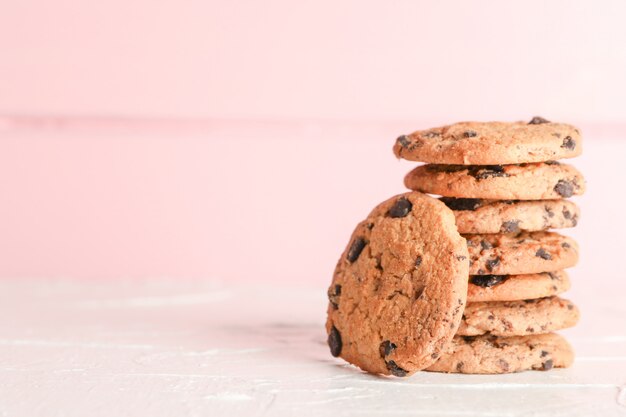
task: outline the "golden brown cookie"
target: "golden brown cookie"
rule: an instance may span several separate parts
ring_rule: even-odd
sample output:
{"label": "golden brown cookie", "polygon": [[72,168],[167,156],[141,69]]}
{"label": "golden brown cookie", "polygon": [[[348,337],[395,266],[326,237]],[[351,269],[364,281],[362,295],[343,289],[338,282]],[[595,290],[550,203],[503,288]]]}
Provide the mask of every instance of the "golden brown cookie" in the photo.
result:
{"label": "golden brown cookie", "polygon": [[510,234],[488,234],[464,235],[467,241],[470,258],[470,275],[504,275],[527,274],[556,271],[574,266],[578,260],[578,244],[572,239],[554,232],[522,232]]}
{"label": "golden brown cookie", "polygon": [[533,299],[557,295],[570,289],[570,281],[566,271],[556,271],[533,274],[511,275],[472,275],[469,279],[468,294],[467,301],[472,302],[495,301],[509,301]]}
{"label": "golden brown cookie", "polygon": [[468,256],[466,243],[457,231],[451,210],[438,200],[420,193],[412,192],[393,197],[377,206],[364,221],[358,225],[338,263],[328,293],[329,299],[328,316],[326,326],[331,353],[369,372],[388,375],[405,376],[431,365],[439,356],[458,328],[467,297],[468,273]]}
{"label": "golden brown cookie", "polygon": [[582,151],[582,140],[579,130],[570,125],[550,122],[540,117],[535,117],[529,122],[463,122],[441,127],[420,131],[398,137],[393,149],[396,156],[408,160],[441,164],[482,165],[540,162],[578,156]]}
{"label": "golden brown cookie", "polygon": [[568,200],[538,200],[532,201],[506,200],[502,201],[445,197],[440,198],[455,214],[457,227],[460,233],[464,234],[507,233],[523,231],[537,231],[572,227],[576,226],[580,215],[580,211],[575,203]]}
{"label": "golden brown cookie", "polygon": [[513,165],[493,165],[475,166],[453,165],[438,165],[432,164],[419,166],[407,174],[405,178],[405,184],[407,188],[426,193],[450,197],[504,200],[538,200],[568,198],[574,195],[582,195],[585,190],[585,181],[580,172],[573,166],[552,161],[543,163],[528,163]]}
{"label": "golden brown cookie", "polygon": [[571,366],[574,360],[574,353],[570,345],[563,337],[553,333],[535,335],[506,337],[498,337],[491,335],[468,337],[456,336],[449,345],[448,350],[437,362],[430,366],[427,370],[437,372],[475,374],[498,374],[518,372],[528,370],[549,370],[553,368],[562,368]]}
{"label": "golden brown cookie", "polygon": [[468,303],[463,314],[463,319],[456,335],[461,336],[473,336],[488,333],[497,336],[519,336],[546,333],[574,326],[579,318],[579,312],[576,306],[569,301],[558,297],[547,297],[539,299],[515,301],[501,301]]}

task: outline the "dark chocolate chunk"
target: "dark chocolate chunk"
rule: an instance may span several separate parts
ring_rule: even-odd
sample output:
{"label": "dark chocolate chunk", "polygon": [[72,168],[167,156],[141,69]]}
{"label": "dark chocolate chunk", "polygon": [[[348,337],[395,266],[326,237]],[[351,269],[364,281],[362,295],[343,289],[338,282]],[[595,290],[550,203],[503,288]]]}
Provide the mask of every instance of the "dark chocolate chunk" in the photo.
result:
{"label": "dark chocolate chunk", "polygon": [[348,251],[347,256],[347,260],[351,263],[355,262],[359,257],[362,251],[365,247],[367,243],[363,238],[357,237],[352,243]]}
{"label": "dark chocolate chunk", "polygon": [[496,259],[491,259],[486,261],[486,266],[488,270],[488,271],[492,271],[494,267],[498,266],[500,263],[500,258],[494,258]]}
{"label": "dark chocolate chunk", "polygon": [[399,218],[406,217],[410,212],[412,208],[412,203],[406,198],[402,197],[397,200],[387,213],[389,217],[394,218]]}
{"label": "dark chocolate chunk", "polygon": [[566,249],[570,248],[572,246],[568,243],[566,242],[562,242],[564,243],[561,243],[561,246]]}
{"label": "dark chocolate chunk", "polygon": [[392,360],[393,361],[389,361],[385,364],[387,365],[387,369],[392,373],[392,375],[399,377],[403,377],[407,375],[407,371],[401,368]]}
{"label": "dark chocolate chunk", "polygon": [[509,370],[509,363],[503,359],[499,359],[497,363],[503,372],[508,372]]}
{"label": "dark chocolate chunk", "polygon": [[330,348],[330,352],[334,357],[338,357],[340,355],[342,348],[342,341],[341,336],[337,328],[333,325],[328,336],[327,342]]}
{"label": "dark chocolate chunk", "polygon": [[550,260],[552,259],[551,254],[544,249],[543,248],[539,248],[541,249],[538,249],[535,255],[536,256],[541,258],[545,260]]}
{"label": "dark chocolate chunk", "polygon": [[463,198],[441,197],[440,200],[448,207],[453,210],[462,211],[473,211],[480,207],[481,203],[480,199]]}
{"label": "dark chocolate chunk", "polygon": [[[473,342],[476,338],[476,336],[461,336],[461,337],[465,342],[469,343]],[[465,317],[462,318],[465,319]]]}
{"label": "dark chocolate chunk", "polygon": [[493,248],[492,244],[489,242],[485,240],[483,240],[480,242],[482,250],[487,250]]}
{"label": "dark chocolate chunk", "polygon": [[541,357],[543,358],[544,357],[548,355],[549,353],[549,352],[542,350],[540,356]]}
{"label": "dark chocolate chunk", "polygon": [[507,275],[471,275],[470,278],[470,283],[485,288],[492,287],[505,281],[510,277]]}
{"label": "dark chocolate chunk", "polygon": [[482,180],[494,177],[508,177],[509,175],[504,171],[504,167],[501,165],[486,165],[482,166],[468,166],[468,174],[475,178],[477,180]]}
{"label": "dark chocolate chunk", "polygon": [[385,357],[391,354],[397,347],[395,344],[387,340],[382,342],[379,347],[380,356]]}
{"label": "dark chocolate chunk", "polygon": [[409,136],[404,135],[397,137],[397,142],[403,147],[405,148],[409,146],[410,146],[411,142],[408,137]]}
{"label": "dark chocolate chunk", "polygon": [[415,262],[415,266],[418,267],[421,265],[422,261],[422,256],[418,255]]}
{"label": "dark chocolate chunk", "polygon": [[466,138],[476,137],[477,135],[478,134],[474,131],[470,130],[463,132],[463,136]]}
{"label": "dark chocolate chunk", "polygon": [[562,213],[565,219],[570,219],[572,216],[571,212],[569,211],[564,207]]}
{"label": "dark chocolate chunk", "polygon": [[502,223],[501,228],[501,232],[504,233],[508,233],[519,232],[520,230],[519,226],[520,220],[509,220],[511,221],[506,221]]}
{"label": "dark chocolate chunk", "polygon": [[559,180],[557,184],[555,185],[554,190],[557,193],[561,196],[565,198],[567,198],[571,197],[574,193],[574,185],[572,182],[565,180]]}
{"label": "dark chocolate chunk", "polygon": [[576,143],[575,140],[572,139],[571,136],[566,136],[563,141],[561,148],[566,148],[564,149],[572,150],[576,147]]}
{"label": "dark chocolate chunk", "polygon": [[341,289],[342,289],[341,285],[337,284],[333,287],[329,288],[327,293],[329,301],[335,310],[338,309],[339,304],[339,300],[341,293]]}
{"label": "dark chocolate chunk", "polygon": [[550,123],[549,121],[544,118],[538,116],[534,116],[528,124],[532,125],[539,124]]}
{"label": "dark chocolate chunk", "polygon": [[461,361],[456,364],[456,368],[457,372],[461,372],[464,366],[464,362]]}
{"label": "dark chocolate chunk", "polygon": [[542,370],[546,371],[552,369],[553,367],[553,361],[554,360],[550,359],[545,362],[544,362],[542,366]]}

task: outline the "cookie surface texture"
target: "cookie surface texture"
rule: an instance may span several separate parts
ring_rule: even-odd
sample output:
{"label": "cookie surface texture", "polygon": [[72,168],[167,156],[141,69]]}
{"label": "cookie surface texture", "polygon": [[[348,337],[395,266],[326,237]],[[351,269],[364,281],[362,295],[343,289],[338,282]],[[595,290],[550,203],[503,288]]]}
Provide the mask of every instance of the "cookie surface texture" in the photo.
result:
{"label": "cookie surface texture", "polygon": [[570,281],[566,271],[555,271],[533,274],[509,275],[473,275],[469,277],[468,295],[467,302],[495,301],[510,301],[542,298],[559,294],[567,291],[570,287]]}
{"label": "cookie surface texture", "polygon": [[497,302],[487,302],[467,303],[462,322],[456,335],[465,336],[473,336],[489,333],[496,336],[519,336],[546,333],[571,327],[575,325],[579,318],[579,310],[574,304],[567,300],[559,297],[547,297],[547,298],[519,301]]}
{"label": "cookie surface texture", "polygon": [[452,212],[440,201],[420,193],[412,192],[393,197],[377,206],[364,221],[357,226],[344,252],[338,262],[328,293],[329,303],[326,327],[331,354],[342,358],[368,372],[388,375],[405,376],[429,366],[438,359],[458,328],[466,301],[468,280],[468,255],[466,243],[456,229]]}
{"label": "cookie surface texture", "polygon": [[461,234],[494,233],[509,233],[523,231],[543,231],[541,230],[575,227],[580,217],[580,211],[577,205],[571,201],[562,199],[558,200],[540,200],[530,201],[508,200],[504,201],[442,197],[441,200],[454,212],[458,229]]}
{"label": "cookie surface texture", "polygon": [[407,174],[405,178],[405,186],[412,190],[449,197],[506,200],[540,200],[568,198],[575,195],[582,195],[585,190],[585,181],[581,173],[573,166],[552,161],[541,163],[528,163],[513,165],[483,165],[479,166],[447,165],[430,164],[419,166]]}
{"label": "cookie surface texture", "polygon": [[582,153],[582,140],[579,130],[570,125],[551,122],[536,116],[529,122],[463,122],[441,127],[419,131],[398,137],[393,148],[394,153],[398,158],[429,163],[472,165],[511,164],[544,161],[575,157]]}
{"label": "cookie surface texture", "polygon": [[470,275],[505,275],[528,274],[556,271],[573,266],[578,262],[578,245],[572,238],[553,232],[522,232],[511,234],[490,234],[464,235],[467,241],[470,258]]}
{"label": "cookie surface texture", "polygon": [[442,356],[438,361],[426,370],[430,371],[452,373],[481,374],[497,374],[517,372],[528,370],[549,370],[553,368],[562,368],[571,366],[574,360],[574,352],[568,342],[557,334],[549,333],[547,334],[512,337],[498,337],[489,335],[473,337],[455,337],[449,346],[449,351]]}

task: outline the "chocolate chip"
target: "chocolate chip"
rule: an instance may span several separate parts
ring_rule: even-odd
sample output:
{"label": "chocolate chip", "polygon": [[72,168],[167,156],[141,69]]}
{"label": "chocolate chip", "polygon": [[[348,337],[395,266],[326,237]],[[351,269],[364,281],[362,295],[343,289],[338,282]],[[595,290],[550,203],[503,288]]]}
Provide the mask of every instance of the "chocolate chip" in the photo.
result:
{"label": "chocolate chip", "polygon": [[397,200],[387,213],[389,217],[394,218],[399,218],[406,217],[410,212],[412,208],[412,203],[406,198],[402,197]]}
{"label": "chocolate chip", "polygon": [[461,361],[456,364],[456,368],[457,372],[462,372],[462,370],[464,366],[464,362]]}
{"label": "chocolate chip", "polygon": [[439,132],[433,131],[428,131],[421,134],[422,137],[430,139],[437,137],[439,137],[441,134]]}
{"label": "chocolate chip", "polygon": [[348,251],[347,255],[347,259],[350,263],[354,263],[359,257],[362,251],[365,247],[367,243],[363,238],[357,237],[352,243]]}
{"label": "chocolate chip", "polygon": [[497,363],[503,372],[508,372],[509,370],[509,363],[506,361],[502,359],[499,359]]}
{"label": "chocolate chip", "polygon": [[554,360],[550,359],[545,362],[544,362],[542,366],[542,370],[546,371],[552,369],[553,367],[553,361]]}
{"label": "chocolate chip", "polygon": [[541,248],[539,249],[538,249],[535,255],[536,256],[541,258],[545,260],[550,260],[552,259],[551,254],[546,251],[545,249]]}
{"label": "chocolate chip", "polygon": [[491,243],[485,240],[483,240],[480,242],[482,250],[486,250],[494,248],[493,247]]}
{"label": "chocolate chip", "polygon": [[486,288],[494,286],[506,281],[510,277],[507,275],[471,275],[470,278],[470,283],[481,287]]}
{"label": "chocolate chip", "polygon": [[495,316],[490,314],[487,318],[492,321],[495,319]]}
{"label": "chocolate chip", "polygon": [[519,226],[520,220],[509,220],[511,221],[506,221],[502,223],[501,228],[501,232],[504,233],[508,233],[519,232],[520,230]]}
{"label": "chocolate chip", "polygon": [[333,325],[328,336],[327,342],[330,348],[330,352],[334,357],[338,357],[340,355],[342,348],[342,341],[341,336],[337,328]]}
{"label": "chocolate chip", "polygon": [[564,243],[561,243],[561,246],[566,249],[570,248],[572,246],[568,243],[566,242],[562,242]]}
{"label": "chocolate chip", "polygon": [[572,226],[576,226],[578,221],[578,219],[577,215],[574,215],[571,220],[571,222]]}
{"label": "chocolate chip", "polygon": [[464,341],[468,343],[469,343],[473,342],[476,338],[476,336],[461,336]]}
{"label": "chocolate chip", "polygon": [[544,357],[550,354],[549,353],[549,352],[542,350],[540,356],[541,357],[543,358]]}
{"label": "chocolate chip", "polygon": [[574,305],[572,304],[568,304],[567,306],[568,310],[572,310],[574,309]]}
{"label": "chocolate chip", "polygon": [[480,207],[481,203],[480,199],[463,198],[441,197],[440,200],[448,207],[453,210],[460,211],[473,211]]}
{"label": "chocolate chip", "polygon": [[341,293],[341,289],[342,289],[341,285],[337,284],[333,287],[329,288],[327,293],[329,301],[335,310],[338,309],[339,305],[339,300]]}
{"label": "chocolate chip", "polygon": [[500,263],[500,258],[494,258],[496,259],[491,259],[486,261],[486,268],[489,270],[487,271],[492,271],[494,267],[498,266]]}
{"label": "chocolate chip", "polygon": [[565,219],[570,219],[572,216],[571,212],[569,211],[564,207],[562,213]]}
{"label": "chocolate chip", "polygon": [[548,161],[545,161],[544,164],[547,165],[560,165],[560,162],[552,160]]}
{"label": "chocolate chip", "polygon": [[422,256],[418,255],[415,262],[415,267],[419,267],[421,265],[422,261]]}
{"label": "chocolate chip", "polygon": [[576,147],[576,143],[575,140],[572,139],[571,136],[566,136],[563,141],[561,148],[566,148],[564,149],[572,150]]}
{"label": "chocolate chip", "polygon": [[403,377],[407,375],[407,371],[401,368],[392,360],[393,361],[389,361],[385,364],[387,365],[387,369],[392,373],[392,375],[399,377]]}
{"label": "chocolate chip", "polygon": [[409,136],[404,135],[397,137],[397,143],[399,143],[402,147],[406,148],[406,147],[410,146],[411,142],[408,137]]}
{"label": "chocolate chip", "polygon": [[539,124],[550,123],[549,121],[544,118],[538,116],[534,116],[528,124],[531,125]]}
{"label": "chocolate chip", "polygon": [[386,340],[381,343],[379,347],[380,356],[385,357],[391,354],[397,347],[396,345],[388,340]]}
{"label": "chocolate chip", "polygon": [[467,257],[463,255],[457,255],[456,258],[457,260],[462,261],[467,259]]}
{"label": "chocolate chip", "polygon": [[504,167],[501,165],[486,165],[484,166],[472,166],[468,167],[468,174],[475,178],[477,180],[482,180],[494,177],[508,177],[509,175],[504,171]]}
{"label": "chocolate chip", "polygon": [[548,206],[545,206],[545,210],[548,215],[548,217],[554,217],[555,214],[554,213]]}
{"label": "chocolate chip", "polygon": [[565,180],[559,180],[557,184],[555,185],[554,190],[557,193],[561,196],[565,198],[568,198],[572,196],[574,192],[574,185],[572,182]]}
{"label": "chocolate chip", "polygon": [[534,333],[534,328],[533,328],[529,326],[529,327],[526,328],[526,332],[530,333]]}
{"label": "chocolate chip", "polygon": [[476,137],[477,135],[478,134],[474,131],[470,130],[463,132],[463,136],[466,138]]}
{"label": "chocolate chip", "polygon": [[547,272],[547,273],[552,280],[556,280],[558,279],[558,275],[555,273],[551,272]]}

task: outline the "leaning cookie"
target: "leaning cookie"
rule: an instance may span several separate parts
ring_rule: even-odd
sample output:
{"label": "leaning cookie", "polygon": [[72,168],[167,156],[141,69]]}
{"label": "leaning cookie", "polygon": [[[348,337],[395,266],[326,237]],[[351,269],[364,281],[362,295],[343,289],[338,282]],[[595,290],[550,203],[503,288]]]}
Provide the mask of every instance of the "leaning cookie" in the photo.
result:
{"label": "leaning cookie", "polygon": [[530,201],[508,200],[503,201],[460,198],[443,197],[439,199],[454,211],[459,232],[463,234],[490,233],[507,233],[523,231],[536,231],[574,227],[577,223],[580,216],[580,211],[576,204],[568,200],[538,200]]}
{"label": "leaning cookie", "polygon": [[500,164],[510,164],[530,162],[540,162],[578,156],[582,151],[582,140],[579,130],[570,125],[550,122],[540,117],[535,117],[529,123],[523,122],[506,123],[502,122],[466,122],[420,131],[398,137],[393,149],[396,156],[408,160],[441,164],[483,165]]}
{"label": "leaning cookie", "polygon": [[527,274],[558,271],[575,265],[578,260],[578,244],[572,239],[554,232],[522,232],[515,234],[493,234],[463,235],[467,240],[467,244],[470,257],[470,275],[504,275]]}
{"label": "leaning cookie", "polygon": [[585,193],[585,181],[580,172],[573,166],[552,161],[551,162],[510,165],[484,165],[480,166],[448,165],[440,165],[432,164],[419,166],[407,174],[405,178],[406,187],[413,190],[450,197],[503,200],[538,200],[566,198]]}
{"label": "leaning cookie", "polygon": [[467,302],[510,301],[542,298],[560,294],[566,291],[570,288],[570,281],[566,271],[557,271],[532,274],[510,275],[472,275],[469,279],[468,293]]}
{"label": "leaning cookie", "polygon": [[329,303],[326,327],[331,354],[342,358],[368,372],[388,375],[405,376],[431,365],[441,354],[458,328],[467,297],[468,255],[466,243],[457,231],[451,210],[434,198],[414,192],[393,197],[377,206],[366,219],[358,225],[337,265],[331,286],[328,291]]}
{"label": "leaning cookie", "polygon": [[456,336],[450,344],[448,352],[441,357],[437,362],[429,367],[426,371],[453,373],[478,374],[498,374],[518,372],[528,370],[549,370],[553,368],[563,368],[571,366],[574,360],[574,352],[568,342],[557,334],[549,333],[546,334],[511,337],[498,337],[490,335],[471,337]]}
{"label": "leaning cookie", "polygon": [[575,305],[568,300],[557,297],[548,297],[540,299],[516,301],[504,301],[468,303],[463,314],[463,319],[456,335],[463,336],[473,336],[489,333],[496,336],[519,336],[552,332],[574,326],[579,321],[579,311]]}

